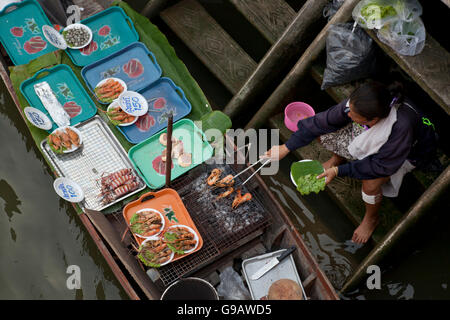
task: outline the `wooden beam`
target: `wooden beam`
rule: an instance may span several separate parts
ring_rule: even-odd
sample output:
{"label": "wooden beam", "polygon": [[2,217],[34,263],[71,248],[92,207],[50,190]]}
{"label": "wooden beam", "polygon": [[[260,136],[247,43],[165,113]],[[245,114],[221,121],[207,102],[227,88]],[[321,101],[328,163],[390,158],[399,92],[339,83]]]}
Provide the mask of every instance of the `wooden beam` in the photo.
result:
{"label": "wooden beam", "polygon": [[298,51],[298,47],[303,43],[309,32],[309,28],[316,20],[321,18],[323,9],[328,2],[327,0],[308,0],[295,17],[281,36],[265,55],[253,72],[234,96],[224,109],[224,113],[232,118],[238,116],[241,111],[257,96],[263,91],[273,78],[274,76],[279,74]]}
{"label": "wooden beam", "polygon": [[205,65],[233,94],[237,92],[256,67],[256,63],[208,13],[196,0],[184,0],[169,8],[163,11],[160,15],[163,20]]}
{"label": "wooden beam", "polygon": [[[380,242],[363,261],[355,271],[352,276],[344,285],[341,290],[341,292],[346,292],[352,289],[359,284],[362,280],[367,275],[366,271],[368,266],[378,264],[392,249],[401,238],[427,214],[430,213],[432,207],[440,197],[443,201],[444,200],[443,196],[448,193],[450,182],[450,167],[447,167],[443,173],[438,178],[415,203],[408,212],[397,224]],[[442,212],[443,214],[447,214],[449,212]]]}
{"label": "wooden beam", "polygon": [[378,45],[425,91],[429,94],[432,99],[450,116],[450,53],[439,44],[431,35],[427,33],[424,50],[420,54],[413,56],[406,56],[396,53],[392,48],[380,41],[374,32],[366,30],[367,32]]}
{"label": "wooden beam", "polygon": [[318,56],[325,47],[325,42],[328,29],[333,24],[341,22],[345,22],[350,18],[353,9],[359,1],[357,0],[347,0],[340,8],[302,55],[300,59],[286,77],[271,95],[267,101],[263,105],[253,117],[246,126],[245,129],[253,128],[258,129],[264,124],[276,109],[281,106],[286,96],[294,91],[299,82],[307,72],[311,64]]}
{"label": "wooden beam", "polygon": [[294,18],[296,14],[294,10],[283,0],[257,0],[259,1],[251,0],[229,0],[247,19],[272,45],[281,35]]}

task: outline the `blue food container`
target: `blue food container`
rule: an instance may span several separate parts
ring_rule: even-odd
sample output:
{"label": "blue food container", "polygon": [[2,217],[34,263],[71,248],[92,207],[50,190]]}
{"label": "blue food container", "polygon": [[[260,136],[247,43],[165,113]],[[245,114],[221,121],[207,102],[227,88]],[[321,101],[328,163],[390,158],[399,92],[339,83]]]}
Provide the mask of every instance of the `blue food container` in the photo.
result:
{"label": "blue food container", "polygon": [[182,89],[174,84],[171,78],[163,77],[152,84],[138,91],[147,99],[149,110],[146,114],[140,117],[133,125],[124,127],[117,127],[130,143],[136,144],[150,137],[156,133],[167,127],[168,117],[171,111],[173,114],[173,121],[175,122],[189,114],[192,108],[191,104],[186,98]]}
{"label": "blue food container", "polygon": [[102,59],[123,48],[134,42],[139,41],[139,36],[135,29],[132,21],[125,13],[121,7],[111,7],[79,22],[86,25],[93,31],[93,38],[89,45],[81,49],[72,49],[68,48],[66,51],[76,66],[85,66]]}
{"label": "blue food container", "polygon": [[161,77],[162,71],[156,60],[155,56],[148,49],[142,42],[135,42],[130,45],[114,53],[103,59],[84,67],[81,72],[82,76],[90,90],[94,93],[94,89],[101,80],[112,77],[119,78],[125,82],[129,91],[138,91],[151,84]]}

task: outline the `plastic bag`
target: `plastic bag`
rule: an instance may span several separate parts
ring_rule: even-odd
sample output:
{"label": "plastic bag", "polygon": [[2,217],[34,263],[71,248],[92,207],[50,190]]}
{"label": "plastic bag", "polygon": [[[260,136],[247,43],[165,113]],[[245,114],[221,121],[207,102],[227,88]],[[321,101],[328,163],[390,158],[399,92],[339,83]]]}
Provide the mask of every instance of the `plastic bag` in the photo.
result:
{"label": "plastic bag", "polygon": [[426,34],[424,24],[420,18],[417,18],[411,22],[408,22],[399,20],[385,26],[377,32],[377,37],[384,43],[388,45],[399,54],[411,56],[419,54],[423,49],[425,44]]}
{"label": "plastic bag", "polygon": [[398,19],[397,12],[393,5],[396,1],[390,0],[362,0],[355,6],[352,12],[353,19],[358,23],[361,27],[369,29],[380,29],[385,25]]}
{"label": "plastic bag", "polygon": [[403,21],[411,22],[420,16],[421,16],[422,12],[422,7],[418,1],[419,0],[398,0],[394,1],[393,6],[396,11],[398,18]]}
{"label": "plastic bag", "polygon": [[234,270],[231,266],[224,269],[224,271],[220,274],[220,278],[221,282],[217,288],[218,294],[222,297],[227,300],[250,300],[251,298],[250,294],[248,290],[245,286],[241,278],[238,273],[234,271]]}
{"label": "plastic bag", "polygon": [[326,48],[327,54],[326,67],[321,88],[323,90],[332,86],[339,85],[370,76],[374,72],[376,67],[375,48],[373,41],[365,32],[364,30],[350,23],[336,24],[330,27],[326,41]]}
{"label": "plastic bag", "polygon": [[342,5],[343,4],[345,0],[331,0],[333,1],[326,4],[323,10],[323,16],[329,20],[330,20]]}

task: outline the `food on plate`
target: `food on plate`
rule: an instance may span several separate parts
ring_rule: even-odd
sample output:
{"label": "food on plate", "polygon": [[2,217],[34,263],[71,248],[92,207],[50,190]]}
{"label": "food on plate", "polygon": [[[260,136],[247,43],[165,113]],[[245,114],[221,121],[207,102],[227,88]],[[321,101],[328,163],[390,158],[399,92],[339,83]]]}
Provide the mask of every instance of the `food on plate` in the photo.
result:
{"label": "food on plate", "polygon": [[98,99],[102,102],[106,103],[110,103],[114,100],[118,98],[121,93],[125,90],[124,86],[118,81],[111,78],[109,78],[104,82],[97,86],[94,90],[95,93]]}
{"label": "food on plate", "polygon": [[163,240],[160,239],[156,240],[147,240],[140,246],[138,256],[141,261],[147,266],[157,268],[166,263],[170,261],[173,257],[173,253],[167,244],[163,242]]}
{"label": "food on plate", "polygon": [[243,203],[251,200],[252,199],[252,195],[249,193],[247,193],[243,195],[241,195],[241,189],[237,189],[236,192],[236,196],[232,203],[232,209],[236,209],[237,207]]}
{"label": "food on plate", "polygon": [[217,168],[213,169],[210,175],[207,179],[207,184],[211,186],[213,186],[219,179],[222,172],[222,170],[221,170]]}
{"label": "food on plate", "polygon": [[78,134],[72,128],[66,127],[68,128],[61,128],[56,130],[47,137],[47,141],[50,147],[54,152],[60,154],[65,152],[63,151],[73,151],[80,146],[80,138]]}
{"label": "food on plate", "polygon": [[90,38],[90,34],[86,27],[78,26],[63,31],[62,34],[69,47],[80,47],[85,45],[89,42]]}
{"label": "food on plate", "polygon": [[223,198],[224,198],[230,195],[234,192],[234,188],[233,187],[229,187],[227,190],[216,197],[216,200]]}
{"label": "food on plate", "polygon": [[167,230],[164,234],[164,239],[170,249],[174,252],[178,254],[183,254],[190,250],[194,249],[197,245],[197,241],[194,234],[186,228],[175,226],[177,227],[172,227]]}
{"label": "food on plate", "polygon": [[127,169],[122,169],[107,175],[103,175],[99,180],[100,186],[100,192],[98,196],[101,200],[104,205],[108,204],[128,193],[136,190],[139,186],[137,179],[133,172],[131,168],[125,168]]}
{"label": "food on plate", "polygon": [[182,153],[178,158],[178,165],[182,167],[189,167],[192,163],[192,155],[189,153]]}
{"label": "food on plate", "polygon": [[141,210],[133,215],[130,220],[130,230],[134,233],[144,237],[148,237],[153,236],[157,234],[161,231],[164,226],[164,222],[162,216],[155,210]]}
{"label": "food on plate", "polygon": [[[164,146],[167,146],[167,133],[162,133],[159,138],[159,142]],[[171,139],[173,145],[177,143],[178,139],[176,139],[173,135]]]}
{"label": "food on plate", "polygon": [[303,195],[307,195],[312,192],[319,193],[319,192],[324,190],[326,185],[325,181],[325,177],[324,177],[320,179],[316,179],[317,175],[313,174],[306,174],[308,175],[301,176],[298,178],[297,183],[297,190]]}
{"label": "food on plate", "polygon": [[130,115],[124,112],[120,107],[121,106],[114,106],[116,107],[108,108],[107,114],[113,125],[124,125],[129,124],[136,120],[137,117],[135,116]]}
{"label": "food on plate", "polygon": [[[184,151],[183,147],[183,143],[179,140],[177,140],[172,146],[172,159],[176,159],[180,157],[183,153]],[[162,161],[164,161],[164,163],[167,159],[167,149],[164,149],[162,152]]]}
{"label": "food on plate", "polygon": [[269,300],[303,300],[303,294],[300,285],[296,282],[290,279],[281,279],[276,281],[270,286],[267,298]]}

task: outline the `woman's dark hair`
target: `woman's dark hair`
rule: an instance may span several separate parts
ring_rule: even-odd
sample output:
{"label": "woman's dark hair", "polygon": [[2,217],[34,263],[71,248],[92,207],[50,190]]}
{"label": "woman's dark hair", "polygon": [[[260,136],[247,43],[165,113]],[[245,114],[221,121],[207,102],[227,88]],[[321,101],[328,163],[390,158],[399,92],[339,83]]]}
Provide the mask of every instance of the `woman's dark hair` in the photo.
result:
{"label": "woman's dark hair", "polygon": [[377,117],[380,118],[384,118],[389,115],[391,104],[394,98],[397,97],[397,103],[399,103],[402,97],[401,92],[402,87],[400,83],[395,83],[388,87],[381,83],[373,81],[373,82],[364,83],[355,90],[350,96],[350,101],[355,112],[364,117],[369,121]]}

